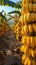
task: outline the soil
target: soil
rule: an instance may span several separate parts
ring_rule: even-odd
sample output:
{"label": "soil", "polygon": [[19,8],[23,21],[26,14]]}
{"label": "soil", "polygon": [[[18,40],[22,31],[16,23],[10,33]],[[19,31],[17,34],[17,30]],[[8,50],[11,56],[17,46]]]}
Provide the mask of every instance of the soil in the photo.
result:
{"label": "soil", "polygon": [[21,42],[20,41],[16,41],[16,38],[13,30],[9,30],[8,32],[1,36],[0,37],[0,65],[22,65],[21,61],[21,57],[22,53],[20,51]]}

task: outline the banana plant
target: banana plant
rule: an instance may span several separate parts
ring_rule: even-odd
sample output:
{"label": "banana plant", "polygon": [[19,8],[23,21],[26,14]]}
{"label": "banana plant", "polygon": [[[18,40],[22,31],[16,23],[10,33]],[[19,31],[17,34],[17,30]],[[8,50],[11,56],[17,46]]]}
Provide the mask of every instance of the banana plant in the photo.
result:
{"label": "banana plant", "polygon": [[8,0],[0,0],[0,5],[3,6],[9,6],[15,8],[21,8],[20,4],[18,4],[12,1]]}
{"label": "banana plant", "polygon": [[[0,24],[7,23],[8,20],[7,19],[4,11],[3,9],[0,13]],[[3,13],[4,13],[4,14],[3,15]]]}
{"label": "banana plant", "polygon": [[22,12],[18,11],[14,10],[16,11],[12,11],[7,14],[11,14],[15,13],[21,15],[21,13]]}
{"label": "banana plant", "polygon": [[[3,6],[9,6],[17,9],[14,11],[8,12],[8,14],[15,14],[13,13],[19,14],[20,17],[21,13],[19,9],[21,9],[21,1],[16,3],[12,1],[6,0],[0,0],[0,5]],[[7,20],[5,15],[7,14],[3,15],[1,13],[0,11],[0,13],[5,20]],[[8,21],[12,19],[13,17],[14,19],[13,15],[11,19],[11,16],[8,20]]]}
{"label": "banana plant", "polygon": [[22,1],[16,2],[16,3],[12,1],[8,0],[0,0],[0,5],[3,6],[9,6],[17,9],[16,10],[16,11],[9,12],[9,14],[16,13],[18,13],[20,15],[21,14],[19,10],[20,8],[21,10],[21,5]]}
{"label": "banana plant", "polygon": [[4,10],[3,9],[0,13],[0,17],[1,17],[7,21],[6,17],[7,16],[3,15]]}

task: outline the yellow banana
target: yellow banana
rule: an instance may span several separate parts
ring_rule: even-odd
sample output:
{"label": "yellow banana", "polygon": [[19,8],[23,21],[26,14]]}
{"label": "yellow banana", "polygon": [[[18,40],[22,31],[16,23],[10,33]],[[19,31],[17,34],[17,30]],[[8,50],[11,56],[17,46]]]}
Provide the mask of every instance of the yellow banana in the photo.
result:
{"label": "yellow banana", "polygon": [[36,32],[36,24],[32,24],[34,32]]}
{"label": "yellow banana", "polygon": [[25,50],[24,46],[21,46],[20,50],[22,51],[20,52],[24,52],[24,48]]}
{"label": "yellow banana", "polygon": [[19,40],[19,35],[20,34],[16,33],[16,39]]}
{"label": "yellow banana", "polygon": [[29,33],[33,32],[33,29],[31,24],[28,25],[29,31]]}
{"label": "yellow banana", "polygon": [[36,47],[35,46],[35,42],[34,37],[30,37],[30,43],[32,48]]}
{"label": "yellow banana", "polygon": [[26,17],[27,15],[26,20],[27,20],[26,23],[30,22],[30,16],[31,18],[30,13],[27,13]]}
{"label": "yellow banana", "polygon": [[28,56],[24,55],[22,57],[22,63],[24,64],[25,61],[27,57]]}
{"label": "yellow banana", "polygon": [[31,12],[33,7],[32,3],[30,1],[29,7],[28,5],[29,12]]}
{"label": "yellow banana", "polygon": [[28,26],[26,25],[25,24],[22,28],[22,32],[21,30],[22,34],[23,35],[28,33]]}
{"label": "yellow banana", "polygon": [[31,55],[34,59],[35,55],[35,50],[31,49]]}
{"label": "yellow banana", "polygon": [[28,46],[24,46],[24,54],[28,54],[29,48]]}
{"label": "yellow banana", "polygon": [[27,36],[27,45],[30,46],[30,38],[31,37]]}
{"label": "yellow banana", "polygon": [[24,19],[23,21],[24,17],[22,14],[19,19],[19,23],[23,24],[24,23]]}
{"label": "yellow banana", "polygon": [[22,44],[27,44],[27,36],[22,36],[22,42],[21,40]]}
{"label": "yellow banana", "polygon": [[27,57],[24,63],[24,65],[28,65],[29,58]]}
{"label": "yellow banana", "polygon": [[32,64],[30,58],[28,61],[28,65],[31,65]]}
{"label": "yellow banana", "polygon": [[30,18],[31,22],[34,22],[34,13],[31,13],[30,17],[31,16],[31,18]]}
{"label": "yellow banana", "polygon": [[33,3],[33,12],[36,12],[36,4]]}

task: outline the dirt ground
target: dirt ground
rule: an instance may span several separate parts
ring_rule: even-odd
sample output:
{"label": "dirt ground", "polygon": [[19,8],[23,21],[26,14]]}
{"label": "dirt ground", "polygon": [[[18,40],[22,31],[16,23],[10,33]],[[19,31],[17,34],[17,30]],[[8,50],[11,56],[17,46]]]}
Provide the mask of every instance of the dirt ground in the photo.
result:
{"label": "dirt ground", "polygon": [[9,30],[7,33],[1,36],[0,37],[0,65],[22,65],[21,60],[21,55],[22,55],[19,48],[20,48],[21,44],[21,42],[17,41],[16,40],[15,35],[13,31],[14,30]]}

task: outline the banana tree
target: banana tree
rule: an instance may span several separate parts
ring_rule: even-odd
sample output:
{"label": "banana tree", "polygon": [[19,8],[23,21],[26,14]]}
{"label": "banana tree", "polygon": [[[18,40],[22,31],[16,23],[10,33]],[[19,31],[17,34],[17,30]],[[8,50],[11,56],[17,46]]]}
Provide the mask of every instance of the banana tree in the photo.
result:
{"label": "banana tree", "polygon": [[8,21],[6,12],[3,10],[0,12],[0,24],[4,24],[2,23],[8,24]]}
{"label": "banana tree", "polygon": [[18,4],[12,1],[8,0],[0,0],[0,5],[3,6],[8,6],[16,8],[21,8],[20,4]]}
{"label": "banana tree", "polygon": [[[16,21],[16,18],[19,18],[15,16],[18,14],[20,17],[21,13],[20,9],[21,11],[21,5],[22,1],[18,1],[20,2],[16,2],[17,5],[17,9],[15,6],[16,9],[14,11],[8,12],[9,16],[11,14],[15,14],[14,20]],[[19,8],[18,6],[19,4],[20,6]],[[11,18],[10,17],[10,19],[11,19]]]}
{"label": "banana tree", "polygon": [[23,1],[16,2],[16,3],[12,1],[8,0],[0,0],[0,5],[3,6],[7,6],[11,7],[16,8],[16,11],[9,12],[11,13],[9,14],[13,13],[17,13],[20,14],[19,8],[20,10],[21,8],[21,2]]}
{"label": "banana tree", "polygon": [[20,9],[21,11],[21,5],[22,1],[18,1],[20,2],[16,2],[16,7],[15,5],[13,6],[17,9],[14,11],[12,11],[7,14],[11,14],[15,13],[21,15]]}
{"label": "banana tree", "polygon": [[[0,0],[0,5],[3,6],[9,6],[17,9],[14,11],[8,12],[9,15],[11,14],[15,14],[13,13],[18,14],[19,14],[20,17],[21,13],[20,11],[21,7],[21,0],[20,2],[16,2],[16,3],[12,1],[6,0]],[[10,17],[8,20],[8,21],[12,19],[15,19],[16,21],[15,17],[11,16],[13,17],[8,16]],[[7,20],[5,16],[3,15],[6,20]]]}

